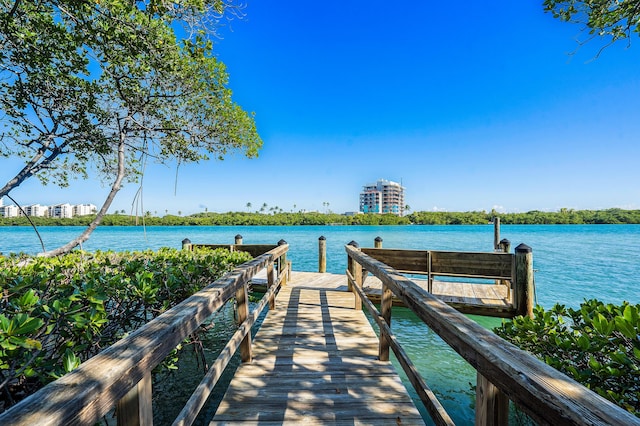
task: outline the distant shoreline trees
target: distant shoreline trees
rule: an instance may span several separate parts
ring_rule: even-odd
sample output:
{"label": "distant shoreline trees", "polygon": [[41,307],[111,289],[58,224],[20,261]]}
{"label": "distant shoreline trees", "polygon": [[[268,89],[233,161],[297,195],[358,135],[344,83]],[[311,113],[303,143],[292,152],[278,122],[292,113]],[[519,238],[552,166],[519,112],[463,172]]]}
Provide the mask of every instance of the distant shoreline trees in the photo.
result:
{"label": "distant shoreline trees", "polygon": [[[556,212],[531,211],[524,213],[501,213],[480,211],[462,212],[414,212],[403,217],[393,215],[363,214],[349,216],[332,213],[306,212],[285,212],[280,209],[274,210],[271,215],[258,212],[235,212],[219,213],[207,212],[184,216],[167,215],[159,217],[147,214],[143,217],[120,214],[105,215],[101,225],[110,226],[267,226],[338,225],[484,225],[493,221],[494,217],[499,216],[502,224],[520,224],[524,225],[539,224],[640,224],[640,210],[626,210],[614,208],[603,210],[584,210],[562,209]],[[36,226],[86,226],[94,216],[83,216],[66,219],[33,217],[31,219]],[[0,218],[0,226],[30,226],[26,217]]]}

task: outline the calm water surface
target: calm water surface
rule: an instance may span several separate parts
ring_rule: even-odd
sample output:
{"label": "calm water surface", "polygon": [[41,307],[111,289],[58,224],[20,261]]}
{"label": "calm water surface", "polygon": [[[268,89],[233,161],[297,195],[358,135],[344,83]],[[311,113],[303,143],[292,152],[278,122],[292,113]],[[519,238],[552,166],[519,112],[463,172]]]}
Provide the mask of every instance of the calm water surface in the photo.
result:
{"label": "calm water surface", "polygon": [[[138,250],[165,247],[179,248],[183,239],[188,238],[194,243],[233,243],[236,234],[242,235],[245,243],[276,243],[282,238],[290,244],[289,257],[292,261],[294,270],[317,271],[318,239],[321,235],[327,238],[327,268],[329,272],[342,273],[346,268],[344,245],[353,240],[365,247],[371,247],[376,236],[382,238],[384,247],[395,248],[470,251],[492,251],[493,229],[492,225],[470,226],[414,226],[377,226],[207,227],[109,227],[98,228],[83,248],[87,250]],[[522,242],[533,248],[537,302],[547,308],[556,303],[577,307],[584,299],[595,298],[612,303],[620,303],[625,300],[635,304],[640,302],[638,279],[640,275],[640,225],[502,225],[501,237],[511,240],[512,249]],[[394,308],[393,328],[432,388],[458,424],[473,424],[475,371],[408,311]],[[41,250],[39,240],[31,229],[26,227],[0,227],[0,253],[19,252],[36,253]],[[72,227],[42,227],[40,230],[46,249],[52,249],[78,235],[82,228]],[[501,320],[472,317],[487,327],[498,325]]]}

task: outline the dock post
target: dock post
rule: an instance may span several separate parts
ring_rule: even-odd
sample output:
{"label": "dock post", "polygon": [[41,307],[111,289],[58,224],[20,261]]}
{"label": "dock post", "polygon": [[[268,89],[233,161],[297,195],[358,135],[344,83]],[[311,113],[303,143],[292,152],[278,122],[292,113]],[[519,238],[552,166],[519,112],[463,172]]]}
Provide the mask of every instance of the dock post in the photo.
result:
{"label": "dock post", "polygon": [[509,400],[506,395],[479,373],[477,373],[475,419],[475,425],[483,425],[500,426],[509,424]]}
{"label": "dock post", "polygon": [[[503,251],[502,252],[506,253],[510,253],[511,244],[510,240],[509,240],[505,238],[505,239],[500,240],[499,245],[499,249]],[[507,280],[498,280],[497,279],[496,284],[501,284],[507,286],[507,298],[511,298],[511,286],[514,284]]]}
{"label": "dock post", "polygon": [[[278,274],[286,274],[282,281],[282,286],[286,285],[289,278],[290,269],[289,268],[286,257],[286,253],[285,253],[280,257],[279,262]],[[284,240],[284,239],[280,239],[277,244],[278,246],[283,245],[288,243]]]}
{"label": "dock post", "polygon": [[[393,292],[389,288],[387,284],[383,280],[381,291],[381,301],[380,305],[381,309],[381,315],[388,326],[391,327],[391,318],[392,304]],[[389,340],[387,335],[381,329],[379,340],[379,361],[389,361]]]}
{"label": "dock post", "polygon": [[[236,291],[235,298],[236,298],[237,318],[238,324],[242,324],[249,316],[249,302],[247,284],[243,283]],[[251,341],[251,333],[248,333],[243,339],[240,345],[240,351],[241,361],[244,363],[251,362],[252,358]]]}
{"label": "dock post", "polygon": [[493,220],[494,226],[494,250],[495,250],[499,249],[500,233],[500,218],[496,216]]}
{"label": "dock post", "polygon": [[[273,256],[268,263],[266,268],[267,274],[267,291],[275,284],[274,275],[274,265]],[[271,310],[275,309],[275,295],[272,295],[270,299],[269,300],[269,309]]]}
{"label": "dock post", "polygon": [[243,243],[243,239],[242,235],[238,234],[235,237],[235,244],[238,245],[242,245]]}
{"label": "dock post", "polygon": [[151,371],[148,371],[138,383],[122,398],[118,401],[116,413],[117,421],[117,426],[149,426],[153,424],[152,397],[152,384]]}
{"label": "dock post", "polygon": [[377,236],[374,241],[374,248],[382,248],[382,244],[383,240],[381,237]]}
{"label": "dock post", "polygon": [[[361,288],[363,283],[362,276],[362,266],[356,261],[350,257],[348,257],[348,265],[349,271],[353,277],[355,282],[355,285]],[[349,291],[353,292],[354,296],[354,310],[362,310],[362,302],[358,292],[353,289],[349,281]],[[347,244],[359,250],[359,245],[356,241],[352,241]]]}
{"label": "dock post", "polygon": [[319,245],[318,249],[319,253],[318,262],[318,270],[321,274],[326,272],[326,239],[324,236],[320,236],[319,239]]}
{"label": "dock post", "polygon": [[191,241],[187,238],[186,238],[182,240],[182,250],[192,250],[192,246]]}
{"label": "dock post", "polygon": [[523,243],[515,247],[515,278],[516,282],[514,299],[516,311],[518,315],[533,317],[534,299],[535,295],[533,265],[533,259],[532,248]]}

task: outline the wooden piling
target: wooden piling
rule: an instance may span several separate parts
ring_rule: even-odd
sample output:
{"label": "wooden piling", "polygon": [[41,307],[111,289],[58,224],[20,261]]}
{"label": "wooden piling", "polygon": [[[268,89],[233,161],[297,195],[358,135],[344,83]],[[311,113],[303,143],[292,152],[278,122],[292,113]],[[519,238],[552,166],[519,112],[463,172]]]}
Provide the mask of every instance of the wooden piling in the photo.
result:
{"label": "wooden piling", "polygon": [[319,243],[318,250],[319,254],[318,259],[318,270],[321,274],[326,272],[326,239],[324,236],[320,236],[319,238],[318,245]]}
{"label": "wooden piling", "polygon": [[238,245],[242,245],[243,243],[243,239],[242,235],[238,234],[235,237],[235,244]]}
{"label": "wooden piling", "polygon": [[374,248],[382,248],[382,244],[383,240],[381,237],[377,236],[374,241]]}
{"label": "wooden piling", "polygon": [[[348,265],[349,271],[353,278],[357,287],[362,288],[363,282],[362,278],[363,276],[362,266],[356,261],[349,257],[348,261]],[[353,289],[349,282],[349,290],[354,293],[354,310],[362,310],[362,301],[358,292]],[[356,241],[352,241],[347,244],[359,250],[359,245]]]}
{"label": "wooden piling", "polygon": [[[290,267],[289,262],[288,262],[286,257],[286,253],[284,253],[279,259],[279,265],[278,272],[284,274],[282,282],[282,286],[286,286],[288,278],[291,271],[290,272]],[[283,239],[282,239],[278,241],[277,245],[279,246],[287,244],[287,242]]]}
{"label": "wooden piling", "polygon": [[185,250],[192,250],[192,245],[191,241],[187,238],[186,238],[182,240],[182,249]]}
{"label": "wooden piling", "polygon": [[477,373],[476,397],[475,418],[475,425],[505,426],[509,424],[509,401],[507,396],[481,374]]}
{"label": "wooden piling", "polygon": [[[511,241],[506,238],[499,241],[499,247],[498,251],[501,251],[505,253],[510,253]],[[513,284],[512,284],[510,280],[496,280],[496,284],[500,284],[506,286],[507,288],[507,298],[511,298],[511,289]]]}
{"label": "wooden piling", "polygon": [[[249,302],[247,284],[242,284],[236,291],[235,299],[236,297],[237,320],[238,324],[242,324],[249,316]],[[251,337],[251,333],[248,333],[243,339],[240,345],[240,354],[242,362],[251,362],[252,358]]]}
{"label": "wooden piling", "polygon": [[500,218],[498,217],[494,217],[493,221],[494,227],[494,248],[496,251],[499,247],[500,235]]}
{"label": "wooden piling", "polygon": [[533,259],[532,248],[523,243],[515,247],[515,289],[514,302],[517,314],[525,316],[533,317],[534,300],[535,294],[533,268]]}
{"label": "wooden piling", "polygon": [[[387,284],[383,280],[382,284],[381,299],[381,315],[388,326],[391,326],[391,317],[393,293]],[[389,338],[380,330],[379,347],[379,361],[389,361],[390,345]]]}
{"label": "wooden piling", "polygon": [[122,398],[118,401],[116,413],[118,426],[153,426],[152,395],[152,382],[151,373],[149,370],[140,381]]}
{"label": "wooden piling", "polygon": [[500,240],[499,245],[500,250],[505,253],[509,253],[510,252],[511,244],[510,240],[509,240],[505,238],[505,239]]}

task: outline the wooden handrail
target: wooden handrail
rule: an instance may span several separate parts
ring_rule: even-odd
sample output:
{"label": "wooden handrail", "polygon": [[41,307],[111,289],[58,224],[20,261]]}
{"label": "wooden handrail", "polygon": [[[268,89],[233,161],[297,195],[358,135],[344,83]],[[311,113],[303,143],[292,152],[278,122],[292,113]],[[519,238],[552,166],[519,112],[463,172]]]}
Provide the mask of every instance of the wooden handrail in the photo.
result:
{"label": "wooden handrail", "polygon": [[409,250],[381,248],[361,248],[361,252],[393,268],[396,272],[427,276],[427,291],[432,293],[434,279],[439,276],[493,280],[497,283],[506,285],[508,289],[507,296],[511,301],[512,307],[508,310],[508,314],[525,315],[532,316],[533,312],[535,292],[533,281],[533,272],[531,254],[531,248],[521,243],[515,250],[514,254],[503,252],[460,252],[425,250]]}
{"label": "wooden handrail", "polygon": [[[410,309],[451,347],[474,367],[479,373],[536,421],[543,424],[614,425],[640,425],[640,419],[605,399],[526,352],[518,348],[464,316],[389,266],[363,253],[357,247],[346,245],[350,270],[364,269],[378,278]],[[476,413],[477,424],[491,424],[495,417],[492,413]],[[387,337],[381,333],[381,338]]]}
{"label": "wooden handrail", "polygon": [[[262,269],[285,257],[289,246],[284,243],[242,265],[130,334],[82,364],[76,369],[46,386],[0,415],[0,425],[56,425],[69,424],[92,425],[113,409],[115,405],[135,388],[140,389],[139,382],[144,379],[148,381],[150,372],[180,343],[240,290],[245,289],[253,276]],[[248,333],[247,328],[252,319],[253,315],[242,325],[240,341],[244,340]],[[285,281],[289,268],[283,268],[275,282],[276,286]],[[138,424],[141,419],[123,419],[122,424]],[[274,287],[267,300],[278,290]],[[150,389],[145,384],[143,393]],[[133,394],[133,400],[137,399],[135,389]],[[133,413],[137,410],[120,410]]]}

